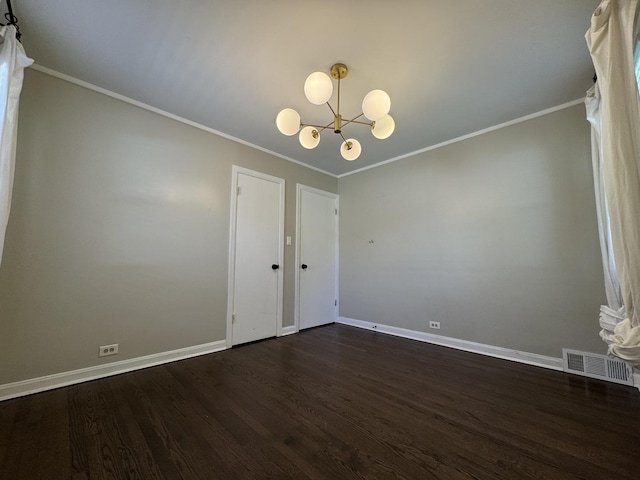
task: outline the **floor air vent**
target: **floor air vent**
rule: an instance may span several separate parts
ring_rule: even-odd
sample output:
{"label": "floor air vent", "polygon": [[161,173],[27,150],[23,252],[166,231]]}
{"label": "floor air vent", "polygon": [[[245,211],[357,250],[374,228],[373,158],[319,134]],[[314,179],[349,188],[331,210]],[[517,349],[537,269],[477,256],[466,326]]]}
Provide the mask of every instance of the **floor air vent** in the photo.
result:
{"label": "floor air vent", "polygon": [[633,386],[633,380],[631,367],[622,361],[605,356],[572,350],[563,349],[564,367],[564,371],[593,378],[600,379],[617,383]]}

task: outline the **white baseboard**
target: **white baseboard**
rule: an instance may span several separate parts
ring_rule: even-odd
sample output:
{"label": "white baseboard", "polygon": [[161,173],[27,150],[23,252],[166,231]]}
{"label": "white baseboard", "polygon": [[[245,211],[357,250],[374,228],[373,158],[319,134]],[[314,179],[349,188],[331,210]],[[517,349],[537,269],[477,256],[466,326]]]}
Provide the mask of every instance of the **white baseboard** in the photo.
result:
{"label": "white baseboard", "polygon": [[634,368],[633,372],[634,386],[640,390],[640,370]]}
{"label": "white baseboard", "polygon": [[54,374],[16,382],[0,385],[0,401],[88,381],[146,368],[175,361],[220,351],[226,349],[226,341],[223,340],[160,353],[70,371]]}
{"label": "white baseboard", "polygon": [[563,362],[562,358],[551,357],[547,356],[489,345],[418,331],[401,328],[382,324],[378,324],[344,317],[339,317],[336,323],[340,323],[392,335],[411,339],[493,357],[509,360],[559,371],[563,371]]}
{"label": "white baseboard", "polygon": [[278,336],[284,336],[293,334],[297,333],[296,326],[294,325],[290,326],[284,327],[281,329],[280,335]]}

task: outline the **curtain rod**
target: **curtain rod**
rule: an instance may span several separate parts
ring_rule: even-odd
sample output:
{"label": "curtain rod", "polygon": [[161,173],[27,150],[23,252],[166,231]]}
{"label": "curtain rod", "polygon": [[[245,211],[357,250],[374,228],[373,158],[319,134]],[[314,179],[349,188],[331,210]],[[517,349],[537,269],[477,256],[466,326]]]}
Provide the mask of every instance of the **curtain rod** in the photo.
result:
{"label": "curtain rod", "polygon": [[[13,10],[11,0],[6,0],[8,12],[4,14],[4,16],[8,23],[6,25],[13,25],[16,30],[16,39],[20,41],[21,35],[18,24],[18,18],[13,14]],[[5,26],[5,23],[0,25]]]}

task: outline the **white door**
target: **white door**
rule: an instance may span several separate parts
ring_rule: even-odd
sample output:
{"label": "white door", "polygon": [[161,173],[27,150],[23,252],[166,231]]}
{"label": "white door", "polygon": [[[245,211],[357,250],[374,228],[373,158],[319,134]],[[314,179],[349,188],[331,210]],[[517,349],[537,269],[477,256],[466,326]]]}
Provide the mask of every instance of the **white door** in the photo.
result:
{"label": "white door", "polygon": [[230,271],[227,328],[227,345],[236,345],[265,338],[276,336],[281,328],[282,306],[282,277],[284,218],[284,180],[257,172],[234,166],[233,171],[232,194]]}
{"label": "white door", "polygon": [[296,317],[298,328],[302,329],[335,322],[337,318],[337,283],[338,195],[298,184],[297,193],[298,233],[297,232],[298,244],[296,265],[297,271],[297,308]]}

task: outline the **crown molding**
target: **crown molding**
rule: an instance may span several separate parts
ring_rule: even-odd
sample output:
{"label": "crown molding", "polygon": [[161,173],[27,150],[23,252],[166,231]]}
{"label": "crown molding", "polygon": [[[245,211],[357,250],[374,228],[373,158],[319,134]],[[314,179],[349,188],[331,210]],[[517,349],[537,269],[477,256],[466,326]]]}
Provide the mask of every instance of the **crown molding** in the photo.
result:
{"label": "crown molding", "polygon": [[337,175],[294,159],[238,138],[206,126],[136,100],[119,94],[109,90],[38,64],[34,64],[30,67],[35,70],[45,74],[115,99],[170,119],[243,145],[301,166],[324,174],[337,179]]}
{"label": "crown molding", "polygon": [[418,150],[380,162],[338,175],[338,179],[395,162],[401,160],[444,147],[456,143],[478,136],[527,121],[584,103],[584,97],[568,102],[531,114],[474,132],[461,136]]}
{"label": "crown molding", "polygon": [[338,175],[297,160],[206,126],[117,93],[52,69],[35,63],[30,67],[35,70],[48,75],[140,108],[201,130],[232,141],[295,164],[338,179],[421,154],[497,130],[514,125],[568,108],[575,106],[584,102],[584,97],[502,123],[411,152],[345,173]]}

